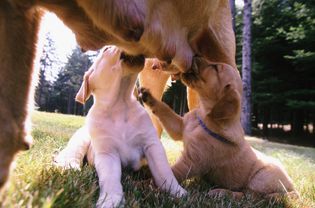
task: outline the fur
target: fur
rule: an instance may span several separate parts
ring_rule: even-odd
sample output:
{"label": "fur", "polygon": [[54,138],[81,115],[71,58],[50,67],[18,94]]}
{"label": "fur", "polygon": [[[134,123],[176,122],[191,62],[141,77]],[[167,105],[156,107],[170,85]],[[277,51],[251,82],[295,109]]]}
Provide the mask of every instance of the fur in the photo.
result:
{"label": "fur", "polygon": [[[176,178],[180,181],[196,176],[203,176],[214,184],[223,189],[214,189],[209,192],[210,196],[225,193],[230,193],[235,197],[243,196],[241,192],[251,192],[264,195],[281,194],[285,194],[289,192],[295,192],[292,181],[280,163],[274,159],[267,156],[252,148],[244,138],[244,134],[240,121],[241,106],[242,84],[238,71],[233,67],[227,64],[211,62],[204,58],[195,57],[194,62],[197,67],[198,71],[181,74],[182,81],[188,86],[196,91],[200,99],[199,107],[188,113],[183,117],[176,115],[168,106],[154,98],[147,89],[142,88],[140,96],[145,103],[159,119],[165,129],[174,140],[181,140],[184,144],[184,150],[181,156],[172,168]],[[200,124],[196,116],[197,114],[205,124],[207,128],[228,140],[228,143],[223,142],[208,134]]]}
{"label": "fur", "polygon": [[[186,71],[190,68],[193,55],[201,53],[211,60],[222,59],[234,67],[235,43],[228,0],[198,0],[183,4],[180,0],[163,1],[157,0],[92,0],[2,0],[0,4],[0,52],[1,66],[0,70],[1,88],[0,93],[1,103],[0,126],[2,130],[0,134],[0,155],[3,159],[0,163],[0,190],[8,177],[9,168],[16,153],[20,150],[29,147],[26,143],[29,133],[25,125],[28,115],[27,105],[30,91],[36,48],[37,36],[42,13],[41,9],[53,12],[75,33],[77,41],[83,50],[97,50],[108,44],[114,44],[120,46],[129,53],[135,55],[142,54],[148,57],[155,57],[177,66],[178,70]],[[209,46],[204,50],[200,50],[200,46],[205,44],[194,40],[198,37],[200,41],[202,36]],[[157,89],[163,89],[164,80],[156,84]],[[205,34],[204,30],[209,30]]]}
{"label": "fur", "polygon": [[67,146],[55,159],[57,166],[78,168],[85,154],[87,155],[90,164],[94,165],[98,174],[100,189],[100,196],[96,207],[116,207],[123,200],[123,192],[121,182],[122,167],[130,167],[134,170],[140,169],[144,157],[147,161],[155,182],[160,189],[168,191],[174,196],[181,196],[186,194],[186,191],[179,185],[174,176],[168,163],[164,149],[151,122],[149,117],[145,110],[133,95],[133,91],[138,74],[143,67],[144,62],[144,58],[125,57],[122,51],[116,47],[108,45],[96,60],[84,77],[83,83],[76,97],[77,101],[84,103],[92,94],[94,98],[94,103],[87,116],[85,126],[78,130],[70,140]]}

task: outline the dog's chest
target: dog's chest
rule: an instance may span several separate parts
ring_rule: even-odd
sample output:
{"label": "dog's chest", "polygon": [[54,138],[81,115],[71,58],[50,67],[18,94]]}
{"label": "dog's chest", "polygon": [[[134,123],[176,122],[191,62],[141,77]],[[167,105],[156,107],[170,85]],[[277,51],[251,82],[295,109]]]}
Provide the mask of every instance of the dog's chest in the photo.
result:
{"label": "dog's chest", "polygon": [[154,133],[153,126],[148,126],[144,120],[138,115],[132,119],[127,121],[122,117],[111,119],[103,119],[100,121],[93,120],[88,122],[89,124],[89,130],[92,138],[92,142],[93,148],[96,152],[113,152],[118,153],[123,167],[130,167],[135,170],[139,169],[141,166],[141,160],[144,156],[144,148],[150,141],[152,139],[149,133],[152,128]]}

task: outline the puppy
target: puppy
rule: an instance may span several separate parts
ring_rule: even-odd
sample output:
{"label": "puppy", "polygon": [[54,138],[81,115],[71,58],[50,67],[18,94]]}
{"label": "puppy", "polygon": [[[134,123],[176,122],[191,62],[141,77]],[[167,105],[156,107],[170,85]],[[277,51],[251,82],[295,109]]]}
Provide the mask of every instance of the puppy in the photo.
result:
{"label": "puppy", "polygon": [[140,91],[140,96],[145,103],[159,119],[166,130],[174,140],[182,140],[184,144],[184,150],[181,156],[172,168],[176,178],[180,181],[196,176],[204,176],[210,181],[223,189],[215,189],[209,192],[210,195],[223,194],[231,194],[235,197],[243,196],[243,192],[248,191],[265,195],[282,194],[295,191],[292,181],[280,163],[273,159],[264,155],[251,147],[248,142],[244,139],[244,133],[240,122],[241,106],[242,83],[238,71],[229,65],[211,62],[204,58],[195,58],[194,62],[197,66],[198,71],[181,74],[182,81],[197,92],[199,97],[199,107],[188,113],[183,118],[179,116],[163,103],[152,97],[149,91],[143,88]]}
{"label": "puppy", "polygon": [[[120,183],[122,167],[130,167],[134,170],[138,170],[141,166],[141,159],[145,157],[157,186],[175,196],[183,196],[186,192],[178,183],[175,178],[167,161],[166,154],[149,117],[145,110],[137,100],[133,97],[133,92],[138,74],[144,66],[145,57],[132,57],[127,55],[118,48],[114,46],[107,46],[92,66],[85,74],[83,83],[75,99],[83,104],[92,93],[94,98],[94,103],[87,116],[85,127],[81,128],[70,141],[68,146],[56,157],[56,162],[62,165],[67,166],[79,167],[79,163],[85,153],[88,153],[88,159],[90,164],[94,164],[96,168],[99,179],[100,191],[100,196],[97,203],[97,207],[116,207],[123,200],[123,192],[121,182]],[[86,129],[91,139],[84,137]],[[81,139],[79,135],[83,136]]]}
{"label": "puppy", "polygon": [[187,71],[190,67],[193,54],[200,54],[207,57],[211,60],[228,63],[233,66],[235,65],[235,40],[231,22],[231,17],[228,0],[203,0],[183,2],[178,0],[165,1],[153,0],[142,1],[126,0],[60,0],[56,1],[48,0],[0,0],[0,57],[2,61],[0,67],[0,103],[1,107],[0,114],[0,126],[3,130],[0,134],[0,184],[0,190],[8,178],[10,166],[17,152],[26,149],[28,145],[25,138],[30,138],[30,133],[25,124],[29,116],[27,108],[27,103],[32,93],[30,89],[32,78],[38,32],[43,10],[47,10],[54,13],[75,33],[77,41],[83,50],[97,50],[105,45],[112,44],[122,47],[129,53],[134,55],[143,54],[149,57],[157,57],[167,62],[177,65],[181,71]]}

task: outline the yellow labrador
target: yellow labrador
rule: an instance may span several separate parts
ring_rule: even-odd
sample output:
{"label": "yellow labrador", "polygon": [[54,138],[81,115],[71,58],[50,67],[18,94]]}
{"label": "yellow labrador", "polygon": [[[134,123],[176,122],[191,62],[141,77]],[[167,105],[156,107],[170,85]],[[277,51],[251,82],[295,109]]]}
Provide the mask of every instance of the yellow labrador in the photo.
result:
{"label": "yellow labrador", "polygon": [[152,0],[58,0],[0,0],[0,57],[1,61],[0,70],[0,130],[0,159],[0,190],[7,180],[10,166],[17,152],[28,148],[29,144],[24,138],[30,138],[30,132],[26,125],[29,114],[27,107],[28,100],[32,97],[30,88],[32,79],[38,32],[44,9],[54,13],[75,33],[77,41],[84,50],[95,50],[109,44],[118,45],[130,54],[135,55],[143,54],[147,57],[158,57],[164,61],[171,62],[179,67],[183,72],[190,68],[192,58],[194,54],[201,54],[211,60],[228,63],[235,65],[235,40],[231,22],[231,17],[228,0],[198,0],[190,1],[172,0],[166,1]]}
{"label": "yellow labrador", "polygon": [[279,194],[294,191],[292,181],[281,164],[274,159],[266,156],[251,147],[248,142],[244,139],[244,134],[240,121],[241,105],[242,83],[238,71],[229,65],[210,62],[203,58],[195,58],[195,62],[199,71],[189,73],[181,74],[182,81],[197,92],[200,99],[199,107],[188,113],[183,117],[176,115],[168,106],[151,96],[150,92],[142,87],[140,95],[145,103],[159,119],[163,126],[174,140],[182,140],[184,144],[184,151],[172,169],[177,179],[181,181],[194,176],[204,176],[212,182],[222,189],[215,189],[209,192],[210,195],[225,194],[230,194],[236,197],[243,196],[243,192],[248,191],[265,195]]}
{"label": "yellow labrador", "polygon": [[[99,57],[85,75],[83,83],[76,97],[77,101],[84,103],[92,93],[94,98],[94,103],[87,116],[85,127],[81,128],[70,140],[69,145],[56,158],[56,162],[64,166],[68,166],[79,167],[83,155],[88,153],[88,162],[95,165],[99,179],[100,191],[100,196],[97,203],[97,207],[111,207],[119,205],[123,198],[123,192],[121,182],[121,168],[128,166],[137,171],[141,166],[141,158],[146,157],[147,161],[155,182],[157,186],[175,196],[183,196],[186,192],[178,183],[173,174],[166,158],[166,154],[154,128],[149,116],[141,104],[137,101],[133,95],[135,84],[138,74],[144,66],[144,56],[132,57],[125,54],[118,48],[114,46],[107,46]],[[90,135],[90,143],[88,138],[83,135]]]}

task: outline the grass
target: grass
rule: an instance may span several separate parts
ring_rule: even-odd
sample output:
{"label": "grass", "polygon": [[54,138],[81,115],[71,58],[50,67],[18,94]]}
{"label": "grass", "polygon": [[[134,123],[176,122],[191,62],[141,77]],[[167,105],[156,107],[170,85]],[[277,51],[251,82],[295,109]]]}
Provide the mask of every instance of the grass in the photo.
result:
{"label": "grass", "polygon": [[[46,208],[51,207],[94,207],[99,193],[96,173],[93,167],[85,165],[81,171],[67,170],[61,170],[52,166],[52,156],[63,148],[74,131],[80,127],[84,121],[84,117],[70,116],[58,114],[35,112],[33,115],[33,136],[36,144],[29,151],[19,153],[16,163],[16,167],[12,174],[10,183],[6,192],[0,196],[0,207],[42,207]],[[136,173],[124,170],[122,180],[126,200],[125,207],[220,207],[284,207],[289,205],[291,207],[315,207],[315,149],[274,143],[251,137],[248,140],[254,147],[267,154],[279,159],[283,163],[293,180],[297,189],[301,195],[301,199],[297,200],[284,199],[280,201],[253,200],[249,196],[241,201],[237,201],[227,198],[212,198],[207,196],[207,192],[214,186],[199,178],[192,179],[184,182],[183,185],[190,193],[187,197],[180,199],[174,199],[167,194],[157,189],[150,181],[150,174],[147,168],[144,168],[140,171]],[[166,149],[169,160],[172,164],[180,154],[182,148],[181,143],[175,142],[169,139],[167,135],[163,135],[162,141]]]}

